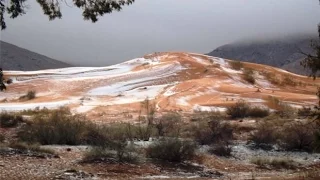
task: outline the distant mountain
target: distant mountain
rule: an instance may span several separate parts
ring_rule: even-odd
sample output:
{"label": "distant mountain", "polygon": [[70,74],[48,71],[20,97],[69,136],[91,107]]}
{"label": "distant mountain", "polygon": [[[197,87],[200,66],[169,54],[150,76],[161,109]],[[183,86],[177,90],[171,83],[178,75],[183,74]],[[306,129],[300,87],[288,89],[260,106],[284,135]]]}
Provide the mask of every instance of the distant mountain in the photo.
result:
{"label": "distant mountain", "polygon": [[296,38],[275,40],[262,41],[250,42],[242,42],[224,45],[207,54],[207,55],[237,60],[256,63],[269,65],[287,70],[295,73],[304,75],[309,74],[307,70],[300,66],[300,61],[306,58],[299,52],[312,53],[313,51],[310,45],[311,40],[318,39],[315,37],[300,37]]}
{"label": "distant mountain", "polygon": [[51,69],[59,68],[70,67],[71,65],[39,54],[19,47],[6,42],[0,41],[0,47],[1,51],[0,58],[0,67],[1,67],[5,70],[15,70],[30,71],[34,70]]}

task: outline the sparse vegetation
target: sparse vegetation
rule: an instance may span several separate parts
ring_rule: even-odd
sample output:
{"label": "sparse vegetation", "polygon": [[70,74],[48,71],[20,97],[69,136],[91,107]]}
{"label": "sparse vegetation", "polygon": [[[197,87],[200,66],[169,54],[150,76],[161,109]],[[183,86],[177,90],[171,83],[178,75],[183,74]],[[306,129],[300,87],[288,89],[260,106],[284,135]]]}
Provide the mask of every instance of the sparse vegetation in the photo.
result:
{"label": "sparse vegetation", "polygon": [[209,153],[214,154],[218,156],[230,157],[231,155],[232,149],[230,145],[225,143],[221,143],[221,144],[211,146],[209,150],[208,151]]}
{"label": "sparse vegetation", "polygon": [[239,100],[237,103],[232,106],[228,107],[226,113],[232,118],[236,118],[253,117],[258,117],[260,118],[268,116],[270,113],[270,111],[266,108],[260,107],[254,106],[256,107],[250,107],[248,103],[242,100]]}
{"label": "sparse vegetation", "polygon": [[297,82],[292,79],[293,78],[289,76],[285,76],[282,81],[281,84],[283,85],[292,86],[296,86],[299,84]]}
{"label": "sparse vegetation", "polygon": [[285,158],[276,158],[272,159],[268,158],[253,158],[255,159],[251,159],[251,163],[255,164],[262,168],[266,168],[283,169],[293,169],[297,168],[297,163],[291,159]]}
{"label": "sparse vegetation", "polygon": [[11,113],[3,112],[0,115],[0,127],[5,128],[11,128],[16,127],[19,123],[23,122],[23,120],[22,116]]}
{"label": "sparse vegetation", "polygon": [[85,153],[82,162],[88,163],[97,162],[111,162],[120,163],[124,162],[129,163],[138,163],[139,161],[139,155],[134,147],[126,144],[128,143],[125,142],[113,141],[113,143],[108,145],[111,145],[107,147],[96,146],[92,147],[89,151]]}
{"label": "sparse vegetation", "polygon": [[55,151],[51,149],[39,147],[41,146],[38,144],[29,144],[22,142],[13,142],[9,144],[10,149],[11,148],[20,150],[25,151],[29,151],[41,153],[51,154],[55,154]]}
{"label": "sparse vegetation", "polygon": [[246,81],[251,84],[255,84],[254,71],[251,69],[245,68],[243,74],[243,79]]}
{"label": "sparse vegetation", "polygon": [[310,107],[304,107],[306,106],[303,107],[299,109],[298,110],[297,114],[299,115],[297,116],[304,117],[310,117],[308,116],[312,115],[313,111],[312,113],[313,109]]}
{"label": "sparse vegetation", "polygon": [[250,107],[248,113],[247,111],[247,115],[245,116],[251,117],[262,118],[268,116],[269,116],[270,112],[269,109],[262,107],[254,106],[256,107]]}
{"label": "sparse vegetation", "polygon": [[181,162],[187,160],[188,160],[194,157],[196,146],[192,141],[182,140],[181,140],[177,138],[163,138],[155,142],[147,149],[146,153],[147,157],[171,162]]}
{"label": "sparse vegetation", "polygon": [[157,119],[156,118],[155,127],[159,136],[167,136],[176,137],[179,135],[180,131],[179,123],[181,122],[181,117],[179,114],[170,112],[172,113],[170,113],[166,114]]}
{"label": "sparse vegetation", "polygon": [[31,100],[36,98],[36,91],[32,90],[29,90],[27,93],[19,98],[21,100]]}
{"label": "sparse vegetation", "polygon": [[276,145],[284,150],[289,151],[301,151],[312,152],[319,151],[319,146],[317,142],[317,136],[319,132],[316,127],[314,123],[310,122],[288,121],[279,122],[273,121],[268,120],[260,123],[259,124],[256,131],[251,134],[249,141],[254,143],[258,147],[264,149],[271,149],[271,146],[276,144]]}
{"label": "sparse vegetation", "polygon": [[228,62],[232,69],[237,70],[241,70],[243,67],[243,63],[240,61],[230,61]]}
{"label": "sparse vegetation", "polygon": [[194,137],[196,141],[197,142],[202,145],[210,145],[209,153],[211,153],[220,156],[225,156],[227,157],[231,155],[231,142],[233,138],[233,130],[232,126],[228,123],[222,123],[220,120],[212,119],[209,118],[200,122],[198,122],[198,126],[194,128]]}
{"label": "sparse vegetation", "polygon": [[250,107],[245,101],[241,100],[239,101],[234,105],[229,107],[228,106],[226,113],[232,117],[230,118],[242,118],[246,117],[246,114],[247,116],[249,109],[250,111]]}
{"label": "sparse vegetation", "polygon": [[257,130],[252,133],[249,138],[249,142],[251,142],[255,143],[255,146],[259,148],[265,149],[267,150],[272,148],[271,146],[276,143],[277,139],[278,138],[275,124],[273,122],[263,121],[264,122],[260,122],[257,127]]}
{"label": "sparse vegetation", "polygon": [[282,118],[291,118],[295,116],[296,116],[296,110],[288,104],[284,102],[283,102],[279,99],[278,98],[273,96],[269,96],[268,100],[269,106],[270,107],[276,110],[276,114]]}
{"label": "sparse vegetation", "polygon": [[300,122],[296,121],[298,122],[293,122],[286,125],[285,125],[281,131],[281,135],[279,136],[278,141],[279,146],[288,151],[305,151],[310,152],[317,151],[319,150],[317,146],[316,145],[316,136],[318,132],[313,123],[304,123]]}
{"label": "sparse vegetation", "polygon": [[64,144],[71,145],[86,144],[91,142],[91,133],[95,131],[99,131],[94,124],[85,121],[83,116],[76,115],[72,115],[69,109],[65,108],[59,108],[61,109],[51,111],[48,115],[39,114],[34,117],[32,123],[24,125],[18,133],[18,138],[23,141],[44,144]]}
{"label": "sparse vegetation", "polygon": [[6,139],[4,134],[0,134],[0,143],[3,143],[5,140]]}
{"label": "sparse vegetation", "polygon": [[270,72],[265,72],[267,71],[263,72],[263,74],[265,77],[271,84],[276,85],[280,85],[281,83],[281,79],[280,81],[281,77],[278,75],[276,75]]}

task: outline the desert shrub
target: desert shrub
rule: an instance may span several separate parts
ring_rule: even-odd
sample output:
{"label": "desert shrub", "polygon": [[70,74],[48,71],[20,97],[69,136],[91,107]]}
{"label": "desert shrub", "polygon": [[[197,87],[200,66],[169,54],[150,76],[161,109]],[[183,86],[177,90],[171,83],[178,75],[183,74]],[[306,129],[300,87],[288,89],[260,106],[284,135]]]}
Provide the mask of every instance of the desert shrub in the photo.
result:
{"label": "desert shrub", "polygon": [[261,107],[256,106],[252,107],[246,102],[242,100],[239,100],[237,103],[227,108],[227,109],[226,113],[232,117],[230,118],[235,118],[254,117],[261,118],[264,117],[269,116],[270,112],[269,109]]}
{"label": "desert shrub", "polygon": [[237,70],[241,70],[243,67],[243,63],[240,61],[230,61],[228,62],[232,69]]}
{"label": "desert shrub", "polygon": [[2,128],[10,128],[15,127],[19,124],[17,123],[23,122],[23,120],[22,116],[13,114],[11,112],[11,114],[6,112],[2,112],[0,115],[0,124]]}
{"label": "desert shrub", "polygon": [[279,85],[281,84],[280,77],[274,74],[275,73],[267,72],[263,72],[263,74],[267,80],[271,83],[275,85]]}
{"label": "desert shrub", "polygon": [[276,158],[272,159],[268,158],[253,158],[252,160],[251,158],[251,163],[258,165],[259,167],[266,168],[283,169],[293,169],[297,168],[297,163],[291,159],[285,158]]}
{"label": "desert shrub", "polygon": [[128,146],[127,143],[118,141],[113,141],[113,144],[107,147],[95,146],[90,148],[90,150],[85,153],[82,162],[98,162],[96,161],[103,162],[119,162],[134,163],[138,163],[139,161],[139,155],[136,150],[133,146]]}
{"label": "desert shrub", "polygon": [[249,109],[250,111],[250,107],[245,101],[241,100],[239,101],[235,104],[232,106],[228,107],[226,113],[232,117],[230,118],[242,118],[246,117],[246,114],[247,116]]}
{"label": "desert shrub", "polygon": [[23,115],[27,115],[32,116],[39,115],[37,116],[42,115],[51,114],[53,112],[57,110],[51,110],[45,107],[43,108],[35,107],[37,108],[31,109],[26,109],[22,111],[21,111],[17,114]]}
{"label": "desert shrub", "polygon": [[268,116],[269,116],[270,112],[269,109],[255,106],[256,107],[250,107],[248,111],[246,116],[253,117],[262,118]]}
{"label": "desert shrub", "polygon": [[288,104],[284,102],[283,102],[279,99],[278,98],[273,96],[269,96],[268,98],[268,102],[270,107],[276,110],[275,113],[277,115],[281,117],[282,118],[291,118],[295,116],[296,114],[296,110]]}
{"label": "desert shrub", "polygon": [[14,81],[11,79],[7,79],[6,83],[9,84],[10,84]]}
{"label": "desert shrub", "polygon": [[277,127],[271,122],[265,121],[260,123],[259,123],[257,127],[257,130],[250,134],[249,141],[249,142],[253,142],[255,146],[256,147],[264,149],[268,149],[267,150],[272,148],[271,146],[276,143],[277,139],[277,130],[276,132]]}
{"label": "desert shrub", "polygon": [[212,154],[214,154],[218,156],[230,157],[231,156],[232,148],[229,144],[225,143],[219,143],[221,144],[214,145],[209,148],[208,152]]}
{"label": "desert shrub", "polygon": [[195,130],[194,135],[195,139],[199,144],[204,145],[217,144],[222,143],[226,143],[233,139],[233,129],[230,124],[226,123],[221,123],[221,121],[217,120],[210,120],[212,121],[199,123],[198,127],[195,127],[194,132]]}
{"label": "desert shrub", "polygon": [[296,110],[292,107],[286,103],[281,103],[278,109],[275,113],[278,115],[283,118],[291,118],[296,116]]}
{"label": "desert shrub", "polygon": [[198,122],[209,120],[222,120],[226,118],[226,115],[223,113],[219,111],[194,111],[193,115],[192,113],[191,121]]}
{"label": "desert shrub", "polygon": [[320,179],[320,170],[317,168],[313,168],[308,170],[307,170],[299,173],[299,179],[308,180],[313,180]]}
{"label": "desert shrub", "polygon": [[298,83],[292,80],[292,78],[288,76],[285,76],[282,81],[281,84],[284,85],[293,86],[297,86]]}
{"label": "desert shrub", "polygon": [[176,137],[179,135],[180,131],[179,123],[181,122],[181,116],[177,113],[169,113],[167,114],[166,114],[157,119],[156,118],[155,125],[154,125],[157,130],[159,136],[171,136]]}
{"label": "desert shrub", "polygon": [[251,84],[255,84],[255,82],[254,73],[252,69],[245,69],[243,73],[243,79],[249,83]]}
{"label": "desert shrub", "polygon": [[91,139],[89,139],[89,131],[97,131],[99,132],[95,125],[89,122],[87,122],[83,116],[76,115],[72,115],[68,108],[60,108],[60,109],[52,111],[48,114],[45,115],[41,114],[34,117],[32,123],[24,125],[18,133],[18,138],[23,141],[30,142],[37,142],[41,144],[65,144],[70,145],[87,144],[91,142]]}
{"label": "desert shrub", "polygon": [[305,107],[298,109],[298,113],[297,111],[298,116],[303,117],[307,117],[311,115],[312,115],[313,111],[312,113],[312,108],[308,107],[303,106]]}
{"label": "desert shrub", "polygon": [[90,150],[84,153],[84,156],[82,160],[84,162],[90,162],[103,161],[108,160],[115,157],[114,156],[111,152],[110,152],[106,150],[106,148],[98,146],[93,146],[95,147],[91,147]]}
{"label": "desert shrub", "polygon": [[146,153],[147,157],[166,161],[173,162],[181,162],[193,158],[195,153],[196,147],[196,146],[192,141],[188,141],[180,140],[177,138],[164,138],[155,142],[147,148]]}
{"label": "desert shrub", "polygon": [[125,124],[124,123],[122,131],[124,131],[128,139],[133,140],[140,140],[147,141],[152,137],[156,136],[157,134],[157,130],[154,125],[140,124],[135,125],[129,124]]}
{"label": "desert shrub", "polygon": [[10,148],[16,149],[24,151],[29,151],[42,153],[51,154],[55,154],[55,151],[51,149],[39,147],[41,146],[38,144],[29,144],[22,142],[11,142],[9,145]]}
{"label": "desert shrub", "polygon": [[0,143],[3,143],[5,140],[6,139],[4,134],[0,134]]}
{"label": "desert shrub", "polygon": [[312,123],[292,122],[292,123],[285,125],[281,131],[281,133],[278,138],[278,145],[284,149],[290,151],[295,151],[295,150],[299,151],[303,151],[312,152],[317,150],[316,141],[318,131]]}
{"label": "desert shrub", "polygon": [[35,98],[36,98],[36,91],[32,90],[29,90],[26,94],[20,97],[19,99],[24,100],[31,100]]}

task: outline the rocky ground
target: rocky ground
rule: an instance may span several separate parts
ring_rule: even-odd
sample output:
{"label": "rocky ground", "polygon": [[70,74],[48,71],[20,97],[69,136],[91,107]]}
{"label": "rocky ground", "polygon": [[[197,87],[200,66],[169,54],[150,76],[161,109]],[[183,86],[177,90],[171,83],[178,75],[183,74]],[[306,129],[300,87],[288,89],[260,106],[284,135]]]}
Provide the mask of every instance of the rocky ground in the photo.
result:
{"label": "rocky ground", "polygon": [[[27,152],[2,147],[0,153],[0,175],[1,179],[80,179],[177,179],[270,179],[302,179],[309,170],[319,170],[320,165],[319,160],[320,154],[292,153],[292,154],[274,151],[252,150],[247,146],[243,144],[238,144],[233,147],[234,152],[232,158],[225,158],[207,154],[201,155],[193,161],[181,164],[161,163],[152,163],[147,161],[137,164],[94,162],[96,163],[85,163],[81,162],[83,154],[90,148],[86,146],[43,146],[43,147],[55,150],[56,155],[52,155],[43,153]],[[255,165],[251,164],[249,160],[253,157],[281,157],[286,155],[299,161],[301,164],[300,168],[293,170],[282,170],[266,169],[260,168]]]}

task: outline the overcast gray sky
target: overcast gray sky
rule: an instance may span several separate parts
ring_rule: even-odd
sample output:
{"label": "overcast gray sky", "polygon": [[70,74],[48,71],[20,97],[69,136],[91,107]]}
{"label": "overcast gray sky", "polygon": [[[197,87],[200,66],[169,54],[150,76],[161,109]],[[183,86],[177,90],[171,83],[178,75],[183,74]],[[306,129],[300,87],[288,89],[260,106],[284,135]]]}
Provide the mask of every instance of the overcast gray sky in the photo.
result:
{"label": "overcast gray sky", "polygon": [[1,32],[1,39],[8,42],[53,58],[74,64],[86,66],[91,65],[108,65],[121,62],[153,52],[168,51],[183,51],[203,53],[207,53],[221,45],[248,38],[252,39],[258,37],[280,37],[295,34],[308,34],[317,32],[317,25],[320,21],[320,6],[318,0],[137,0],[133,5],[124,7],[123,11],[105,15],[95,24],[83,20],[80,10],[75,7],[62,6],[63,19],[49,22],[35,0],[28,0],[29,8],[26,15],[13,20],[7,18],[7,29]]}

